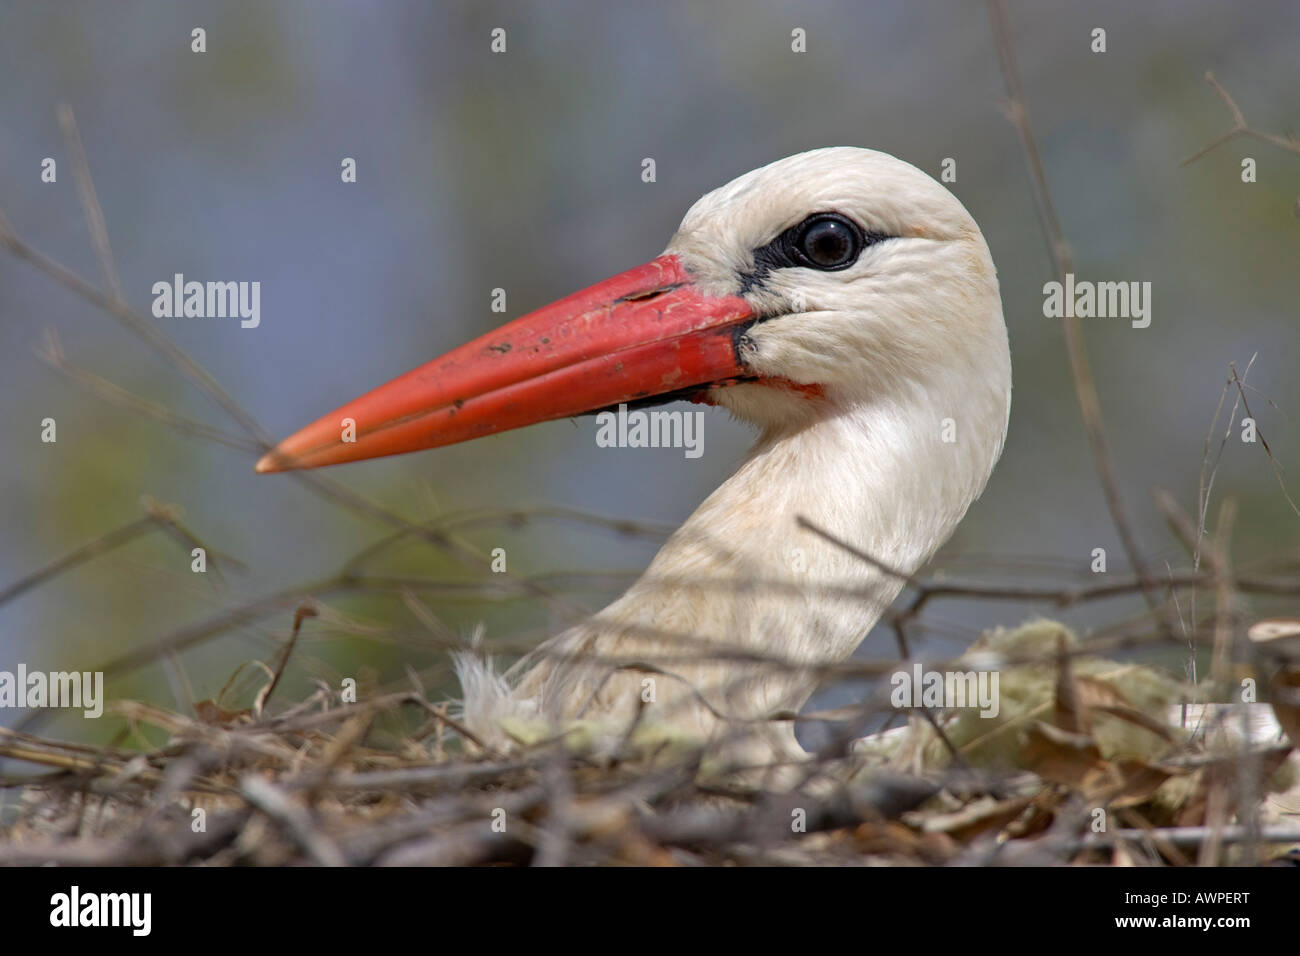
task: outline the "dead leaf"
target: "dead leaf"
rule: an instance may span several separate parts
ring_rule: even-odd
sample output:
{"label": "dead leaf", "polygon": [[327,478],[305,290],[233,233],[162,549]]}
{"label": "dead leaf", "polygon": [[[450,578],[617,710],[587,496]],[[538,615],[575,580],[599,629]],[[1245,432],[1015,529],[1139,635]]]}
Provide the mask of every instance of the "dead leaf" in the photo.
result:
{"label": "dead leaf", "polygon": [[215,725],[228,725],[243,721],[251,715],[251,710],[245,709],[234,711],[224,709],[209,698],[195,703],[194,708],[197,719],[203,723]]}
{"label": "dead leaf", "polygon": [[1111,763],[1112,775],[1119,782],[1107,793],[1101,795],[1102,801],[1113,808],[1135,807],[1147,802],[1164,783],[1181,772],[1175,769],[1164,768],[1134,759],[1121,759]]}
{"label": "dead leaf", "polygon": [[1300,666],[1282,666],[1274,676],[1269,684],[1270,703],[1278,722],[1286,732],[1293,744],[1300,745]]}
{"label": "dead leaf", "polygon": [[860,854],[893,857],[902,856],[916,858],[928,863],[939,864],[951,860],[960,850],[960,845],[944,832],[920,832],[897,821],[865,822],[855,828],[852,835],[854,847]]}
{"label": "dead leaf", "polygon": [[1278,668],[1269,683],[1270,703],[1279,723],[1294,743],[1300,745],[1300,618],[1278,618],[1258,621],[1248,630],[1248,636],[1262,656],[1271,659]]}
{"label": "dead leaf", "polygon": [[1033,724],[1027,732],[1021,756],[1022,765],[1049,781],[1080,789],[1106,774],[1107,767],[1093,738],[1084,734],[1072,733],[1041,721]]}
{"label": "dead leaf", "polygon": [[[1207,824],[1206,813],[1209,792],[1217,787],[1231,795],[1237,794],[1241,757],[1236,755],[1228,755],[1209,762],[1198,768],[1193,777],[1193,787],[1187,799],[1179,808],[1174,821],[1175,826],[1198,826]],[[1258,772],[1260,780],[1267,780],[1274,775],[1286,760],[1292,750],[1288,745],[1253,751],[1250,756],[1259,761]],[[1237,808],[1235,798],[1228,807],[1228,813],[1235,813]]]}

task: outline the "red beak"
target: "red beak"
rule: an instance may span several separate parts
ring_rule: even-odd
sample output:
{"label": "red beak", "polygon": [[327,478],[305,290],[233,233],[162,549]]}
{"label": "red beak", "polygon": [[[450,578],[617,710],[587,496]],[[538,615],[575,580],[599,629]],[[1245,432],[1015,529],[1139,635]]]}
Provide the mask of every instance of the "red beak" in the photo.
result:
{"label": "red beak", "polygon": [[733,383],[750,375],[738,360],[736,342],[755,317],[750,305],[739,297],[703,295],[676,255],[662,256],[509,323],[344,405],[281,442],[256,464],[259,473],[337,464],[442,446],[536,423],[591,412],[622,403],[689,397],[711,387]]}

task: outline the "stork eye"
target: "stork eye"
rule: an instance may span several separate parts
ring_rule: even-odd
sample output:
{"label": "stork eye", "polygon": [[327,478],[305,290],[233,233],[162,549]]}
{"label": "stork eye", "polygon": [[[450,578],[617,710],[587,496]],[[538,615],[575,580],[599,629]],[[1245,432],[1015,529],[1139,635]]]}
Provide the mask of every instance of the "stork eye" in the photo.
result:
{"label": "stork eye", "polygon": [[818,212],[785,230],[766,244],[753,250],[753,269],[738,273],[739,291],[743,294],[755,288],[763,288],[765,278],[778,269],[803,267],[826,271],[844,270],[856,262],[866,247],[890,238],[887,234],[874,231],[865,231],[850,218],[835,212]]}
{"label": "stork eye", "polygon": [[831,271],[848,267],[857,260],[864,246],[864,240],[861,232],[856,225],[844,217],[833,214],[819,214],[809,218],[800,225],[793,246],[797,255],[804,260],[804,264],[822,270]]}

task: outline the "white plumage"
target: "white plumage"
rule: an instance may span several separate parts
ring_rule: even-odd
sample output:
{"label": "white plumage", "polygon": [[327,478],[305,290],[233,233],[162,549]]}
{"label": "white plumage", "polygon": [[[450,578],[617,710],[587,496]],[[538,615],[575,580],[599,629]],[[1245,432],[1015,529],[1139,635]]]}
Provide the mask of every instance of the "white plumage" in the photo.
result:
{"label": "white plumage", "polygon": [[[709,400],[757,427],[757,442],[737,469],[671,537],[632,589],[588,621],[550,640],[502,676],[475,655],[458,658],[466,722],[478,735],[498,747],[509,747],[512,721],[557,727],[578,718],[594,720],[614,735],[638,719],[688,736],[716,739],[728,758],[748,764],[801,757],[790,723],[763,719],[802,706],[817,686],[815,667],[847,659],[897,594],[901,584],[795,524],[800,515],[903,573],[913,573],[948,537],[984,487],[1003,446],[1011,400],[1010,356],[994,266],[982,234],[960,202],[921,170],[883,153],[857,148],[827,148],[792,156],[746,174],[703,197],[690,209],[668,247],[709,295],[741,295],[762,317],[743,335],[738,352],[761,381],[711,390]],[[755,283],[754,251],[810,215],[837,212],[884,239],[868,246],[851,266],[834,272],[792,267],[770,269]],[[654,679],[654,703],[643,704],[646,677]],[[664,673],[616,665],[650,663]]]}

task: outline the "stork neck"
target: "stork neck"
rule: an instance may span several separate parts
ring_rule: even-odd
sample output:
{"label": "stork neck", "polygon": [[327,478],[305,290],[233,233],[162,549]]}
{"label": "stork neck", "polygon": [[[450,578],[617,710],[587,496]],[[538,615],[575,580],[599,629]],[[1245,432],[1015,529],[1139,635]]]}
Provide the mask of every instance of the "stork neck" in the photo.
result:
{"label": "stork neck", "polygon": [[[949,536],[986,481],[1000,447],[1005,420],[1005,397],[1001,409],[991,406],[985,416],[968,407],[969,419],[994,434],[945,435],[943,420],[926,403],[864,405],[819,417],[798,429],[766,431],[737,470],[689,518],[658,555],[637,587],[653,587],[656,578],[689,573],[733,582],[714,599],[732,605],[725,613],[710,613],[706,618],[731,632],[708,636],[731,643],[750,644],[804,661],[847,658],[902,587],[902,581],[797,524],[801,517],[902,574],[913,574]],[[843,600],[825,592],[850,587],[868,596]],[[736,627],[737,622],[756,613],[771,626]],[[760,587],[743,587],[747,581],[783,584],[769,595]]]}
{"label": "stork neck", "polygon": [[[667,682],[658,699],[670,721],[707,731],[716,712],[750,720],[802,707],[817,685],[818,666],[847,658],[901,589],[903,581],[798,525],[800,516],[904,575],[915,572],[944,541],[983,486],[1000,449],[1006,421],[1007,392],[989,391],[984,407],[964,391],[965,417],[977,431],[944,443],[941,420],[924,403],[859,406],[806,420],[801,427],[766,431],[732,477],[711,494],[672,537],[629,591],[587,622],[555,638],[547,647],[567,660],[543,661],[521,678],[517,694],[537,698],[554,718],[624,711],[640,699],[642,674],[580,664],[589,657],[655,662],[685,682]],[[774,752],[799,753],[790,723],[776,722],[759,733]],[[753,652],[753,664],[737,660],[731,651]],[[695,707],[691,693],[701,693],[711,707]]]}

